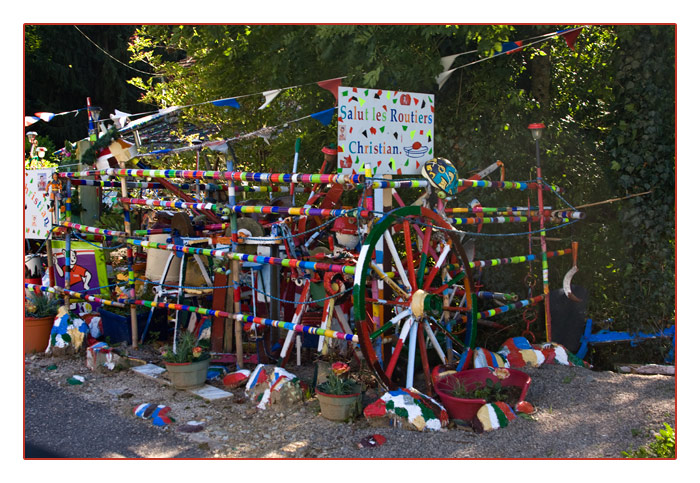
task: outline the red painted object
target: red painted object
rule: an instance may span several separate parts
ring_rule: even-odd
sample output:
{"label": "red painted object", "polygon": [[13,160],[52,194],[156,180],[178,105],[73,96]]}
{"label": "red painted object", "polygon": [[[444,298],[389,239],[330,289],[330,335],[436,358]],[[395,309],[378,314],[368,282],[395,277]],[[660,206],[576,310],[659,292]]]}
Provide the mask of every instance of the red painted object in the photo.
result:
{"label": "red painted object", "polygon": [[475,416],[480,407],[488,402],[483,399],[464,399],[451,396],[452,386],[457,378],[467,389],[476,382],[483,384],[489,379],[495,382],[500,382],[502,386],[515,386],[521,388],[518,403],[525,399],[531,380],[530,376],[521,371],[513,369],[507,369],[509,376],[503,379],[498,379],[491,368],[477,368],[454,373],[443,377],[435,382],[435,390],[446,409],[450,418],[471,421]]}

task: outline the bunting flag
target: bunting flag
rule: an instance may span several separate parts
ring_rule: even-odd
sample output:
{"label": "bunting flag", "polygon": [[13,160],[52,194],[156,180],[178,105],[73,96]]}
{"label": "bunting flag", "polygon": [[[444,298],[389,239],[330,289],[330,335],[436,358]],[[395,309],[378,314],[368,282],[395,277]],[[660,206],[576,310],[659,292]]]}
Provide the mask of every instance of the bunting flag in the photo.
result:
{"label": "bunting flag", "polygon": [[325,126],[329,125],[332,120],[334,115],[336,111],[336,107],[330,109],[309,115],[314,119],[315,119]]}
{"label": "bunting flag", "polygon": [[282,89],[273,89],[275,90],[271,90],[263,92],[262,94],[265,98],[265,103],[260,107],[257,109],[261,110],[268,106],[271,101],[280,93]]}
{"label": "bunting flag", "polygon": [[575,52],[574,46],[578,37],[582,30],[582,26],[581,28],[574,29],[566,31],[560,31],[556,34],[563,37],[567,44],[570,49]]}
{"label": "bunting flag", "polygon": [[27,127],[39,121],[40,119],[39,117],[31,116],[25,116],[24,127]]}
{"label": "bunting flag", "polygon": [[344,77],[336,78],[317,82],[318,86],[330,92],[334,95],[336,102],[336,106],[338,101],[338,88],[341,84]]}
{"label": "bunting flag", "polygon": [[508,55],[522,50],[526,47],[560,36],[564,39],[571,50],[575,51],[574,46],[577,39],[583,28],[583,27],[576,28],[553,32],[529,39],[521,41],[509,42],[511,41],[502,42],[500,51],[488,57],[483,58],[452,69],[449,69],[457,57],[465,54],[478,52],[473,51],[441,57],[440,61],[443,67],[444,71],[435,78],[439,91],[455,70],[475,64],[504,54]]}
{"label": "bunting flag", "polygon": [[502,47],[501,53],[504,53],[508,55],[523,50],[522,46],[523,42],[521,41],[517,41],[515,42],[501,42],[501,49]]}
{"label": "bunting flag", "polygon": [[241,107],[235,97],[230,98],[222,99],[210,102],[214,105],[219,106],[232,107],[238,109]]}
{"label": "bunting flag", "polygon": [[48,122],[55,117],[55,113],[43,112],[38,112],[34,115],[45,122]]}

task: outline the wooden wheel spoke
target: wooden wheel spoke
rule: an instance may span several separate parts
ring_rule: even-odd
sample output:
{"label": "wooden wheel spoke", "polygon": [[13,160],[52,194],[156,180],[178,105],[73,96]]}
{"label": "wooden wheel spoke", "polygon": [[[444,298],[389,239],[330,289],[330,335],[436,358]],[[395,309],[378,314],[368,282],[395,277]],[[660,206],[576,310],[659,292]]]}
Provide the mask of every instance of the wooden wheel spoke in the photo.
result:
{"label": "wooden wheel spoke", "polygon": [[414,322],[413,316],[411,316],[408,321],[404,322],[404,324],[401,331],[395,347],[394,347],[389,361],[385,370],[385,372],[388,378],[391,378],[392,375],[397,363],[402,349],[411,327]]}
{"label": "wooden wheel spoke", "polygon": [[410,226],[408,220],[403,220],[403,227],[404,239],[407,261],[408,271],[410,286],[417,289],[416,277],[416,273],[414,263],[413,250],[411,241],[411,237]]}

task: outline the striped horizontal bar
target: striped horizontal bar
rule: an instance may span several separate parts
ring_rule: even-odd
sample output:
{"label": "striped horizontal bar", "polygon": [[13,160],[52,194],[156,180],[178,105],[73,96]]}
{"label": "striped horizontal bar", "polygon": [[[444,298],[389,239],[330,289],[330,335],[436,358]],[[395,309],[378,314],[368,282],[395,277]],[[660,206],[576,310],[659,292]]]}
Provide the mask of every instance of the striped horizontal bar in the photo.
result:
{"label": "striped horizontal bar", "polygon": [[[539,210],[535,207],[529,208],[525,206],[497,207],[488,207],[477,206],[473,207],[463,207],[445,208],[445,213],[449,214],[458,213],[506,213],[504,214],[523,212],[525,213],[530,212],[536,212]],[[545,216],[553,208],[550,206],[544,206]]]}
{"label": "striped horizontal bar", "polygon": [[[469,263],[470,268],[480,268],[508,264],[514,264],[532,261],[538,258],[542,258],[542,253],[538,254],[531,254],[523,256],[518,256],[506,258],[498,258],[486,260],[477,260]],[[565,248],[567,249],[546,252],[546,256],[548,259],[553,257],[566,255],[572,252],[572,248]],[[451,265],[447,269],[458,268]]]}
{"label": "striped horizontal bar", "polygon": [[262,325],[287,329],[293,331],[354,342],[359,342],[358,335],[344,333],[331,330],[297,324],[271,319],[256,317],[252,315],[241,313],[234,313],[181,304],[161,302],[155,302],[143,300],[132,300],[132,304],[153,308],[161,308],[185,311],[216,317],[228,318],[245,323],[253,323],[257,325]]}
{"label": "striped horizontal bar", "polygon": [[[293,215],[310,216],[333,217],[352,215],[354,216],[359,211],[355,209],[331,209],[309,208],[292,207],[264,206],[239,205],[234,207],[234,211],[239,214],[270,214]],[[365,218],[373,216],[372,212],[365,210],[361,210],[358,215]]]}
{"label": "striped horizontal bar", "polygon": [[543,294],[538,296],[511,304],[506,305],[480,312],[479,311],[477,315],[477,319],[492,317],[508,311],[520,308],[542,302],[545,296]]}
{"label": "striped horizontal bar", "polygon": [[230,214],[230,210],[228,207],[222,206],[212,203],[200,203],[176,201],[167,201],[151,199],[123,198],[118,197],[114,198],[121,203],[136,205],[172,208],[179,208],[201,210],[208,210],[224,214]]}
{"label": "striped horizontal bar", "polygon": [[81,232],[103,235],[108,236],[124,237],[129,236],[126,232],[117,231],[93,227],[74,223],[68,222],[62,222],[60,226],[77,230]]}
{"label": "striped horizontal bar", "polygon": [[[531,217],[525,216],[509,216],[487,217],[450,218],[449,220],[452,224],[459,225],[495,224],[516,223],[523,223],[533,221],[539,221],[540,217],[536,215]],[[571,220],[567,218],[561,218],[549,216],[545,216],[544,219],[546,222],[565,223]]]}
{"label": "striped horizontal bar", "polygon": [[517,301],[519,297],[515,294],[501,293],[497,292],[480,291],[476,292],[477,297],[486,300],[491,300],[495,299],[496,300],[513,301]]}
{"label": "striped horizontal bar", "polygon": [[132,239],[126,239],[125,242],[131,245],[147,248],[154,248],[190,254],[195,254],[213,257],[226,258],[239,261],[281,266],[293,268],[297,268],[314,271],[328,271],[336,273],[343,273],[351,275],[355,273],[355,265],[349,265],[332,264],[320,262],[312,262],[294,259],[258,256],[232,252],[226,250],[201,248],[170,244],[166,244]]}
{"label": "striped horizontal bar", "polygon": [[556,211],[552,212],[552,216],[559,218],[582,219],[586,216],[584,212],[578,211]]}
{"label": "striped horizontal bar", "polygon": [[[534,190],[538,188],[538,183],[511,181],[495,181],[479,180],[462,179],[458,180],[458,187],[475,188],[489,188],[525,190],[529,189]],[[392,181],[372,180],[367,182],[367,186],[374,189],[389,188],[423,188],[428,186],[428,180],[398,180]],[[560,187],[543,185],[543,190],[548,191],[561,192]]]}
{"label": "striped horizontal bar", "polygon": [[[109,181],[85,179],[70,179],[71,184],[75,185],[96,186],[111,188],[120,188],[122,184],[118,181]],[[163,186],[156,182],[130,182],[132,181],[126,183],[127,188],[157,189],[161,189]]]}
{"label": "striped horizontal bar", "polygon": [[365,176],[360,174],[352,175],[330,174],[301,174],[241,172],[233,171],[169,170],[139,169],[117,169],[109,168],[109,169],[59,173],[62,178],[79,178],[91,176],[128,176],[140,178],[146,177],[159,178],[208,179],[228,180],[230,181],[247,182],[282,183],[343,184],[347,183],[354,184],[364,184]]}
{"label": "striped horizontal bar", "polygon": [[57,286],[51,287],[46,287],[29,283],[23,284],[26,288],[35,290],[37,289],[46,292],[62,294],[66,294],[72,297],[94,302],[109,306],[120,307],[125,307],[126,303],[123,303],[105,299],[90,295],[65,289]]}

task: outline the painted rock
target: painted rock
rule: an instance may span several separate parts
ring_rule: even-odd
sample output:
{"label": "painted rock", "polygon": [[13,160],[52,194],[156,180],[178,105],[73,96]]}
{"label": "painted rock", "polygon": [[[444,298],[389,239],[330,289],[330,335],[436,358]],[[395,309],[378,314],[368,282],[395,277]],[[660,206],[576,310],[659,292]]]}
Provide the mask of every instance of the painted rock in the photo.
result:
{"label": "painted rock", "polygon": [[476,432],[489,431],[500,428],[505,427],[516,418],[516,414],[505,402],[485,403],[477,412],[472,424]]}
{"label": "painted rock", "polygon": [[433,399],[415,390],[401,389],[387,392],[378,400],[366,407],[363,413],[368,421],[372,422],[386,417],[406,428],[420,431],[431,430],[440,430],[448,425],[449,418],[443,406]]}
{"label": "painted rock", "polygon": [[221,382],[226,386],[235,387],[239,387],[243,385],[248,381],[251,374],[251,370],[242,369],[226,375]]}
{"label": "painted rock", "polygon": [[515,337],[505,341],[498,352],[509,364],[509,367],[517,368],[527,366],[538,367],[545,362],[545,357],[541,350],[534,349],[525,337]]}
{"label": "painted rock", "polygon": [[489,367],[493,368],[502,367],[510,367],[509,362],[499,354],[483,348],[476,348],[474,351],[473,368],[480,368]]}

